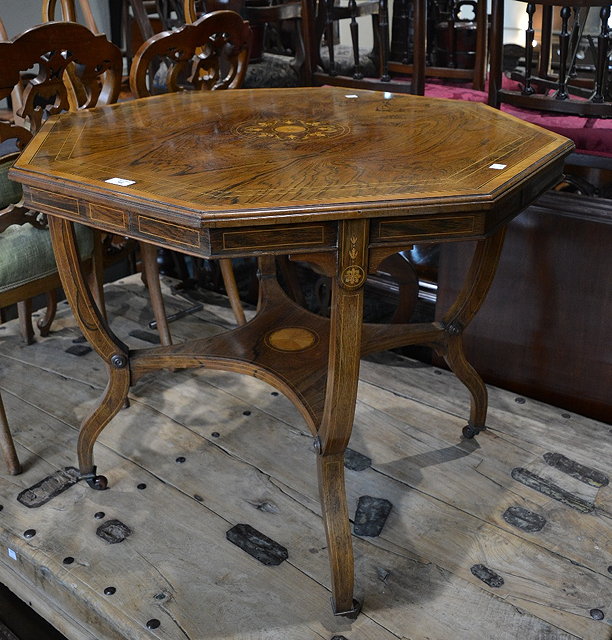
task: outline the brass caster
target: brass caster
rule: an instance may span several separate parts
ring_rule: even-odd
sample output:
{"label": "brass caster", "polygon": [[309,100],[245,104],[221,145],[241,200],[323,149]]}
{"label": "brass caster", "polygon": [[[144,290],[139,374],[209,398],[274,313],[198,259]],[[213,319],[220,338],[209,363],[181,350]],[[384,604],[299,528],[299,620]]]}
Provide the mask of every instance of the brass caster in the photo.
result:
{"label": "brass caster", "polygon": [[476,426],[469,422],[462,430],[462,434],[466,439],[470,439],[482,431],[486,428],[485,426],[481,427]]}
{"label": "brass caster", "polygon": [[102,475],[97,475],[92,478],[88,478],[87,481],[88,485],[93,489],[98,490],[104,490],[108,488],[108,481],[106,477]]}
{"label": "brass caster", "polygon": [[102,475],[96,475],[96,467],[93,467],[91,473],[85,474],[80,474],[79,480],[85,480],[90,487],[95,490],[104,490],[108,488],[108,481],[106,477]]}

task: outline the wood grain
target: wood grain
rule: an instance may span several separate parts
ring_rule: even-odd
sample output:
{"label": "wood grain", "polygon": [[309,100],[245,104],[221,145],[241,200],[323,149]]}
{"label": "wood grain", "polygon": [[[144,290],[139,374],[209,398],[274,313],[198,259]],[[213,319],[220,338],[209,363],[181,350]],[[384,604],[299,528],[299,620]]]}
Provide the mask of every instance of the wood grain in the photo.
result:
{"label": "wood grain", "polygon": [[[13,177],[43,190],[53,175],[53,192],[112,207],[128,198],[129,229],[138,232],[137,214],[198,230],[248,219],[249,226],[362,216],[388,218],[408,213],[419,216],[421,226],[407,226],[398,242],[416,236],[442,237],[450,232],[441,217],[438,227],[422,219],[446,212],[475,211],[474,236],[484,233],[487,219],[504,203],[506,218],[516,213],[503,196],[535,184],[540,191],[562,171],[555,163],[571,150],[570,141],[479,104],[361,91],[355,100],[338,88],[301,88],[287,92],[275,89],[216,92],[202,96],[198,91],[160,96],[53,119],[17,164]],[[108,185],[104,181],[115,176],[136,181],[127,187]],[[493,163],[506,165],[502,171],[489,168]],[[526,206],[524,202],[516,201],[513,208]],[[165,239],[170,243],[173,237],[169,229]],[[241,167],[239,180],[234,167]],[[87,217],[85,207],[79,216]]]}

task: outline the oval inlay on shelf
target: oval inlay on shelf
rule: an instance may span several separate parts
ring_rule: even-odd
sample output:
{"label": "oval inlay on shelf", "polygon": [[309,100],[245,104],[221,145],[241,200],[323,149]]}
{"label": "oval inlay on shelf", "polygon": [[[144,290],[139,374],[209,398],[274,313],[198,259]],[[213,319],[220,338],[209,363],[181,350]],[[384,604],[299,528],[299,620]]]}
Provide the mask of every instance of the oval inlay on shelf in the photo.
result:
{"label": "oval inlay on shelf", "polygon": [[270,332],[266,336],[265,341],[268,346],[278,351],[293,352],[302,351],[310,348],[316,345],[319,340],[319,336],[312,330],[301,327],[289,327]]}

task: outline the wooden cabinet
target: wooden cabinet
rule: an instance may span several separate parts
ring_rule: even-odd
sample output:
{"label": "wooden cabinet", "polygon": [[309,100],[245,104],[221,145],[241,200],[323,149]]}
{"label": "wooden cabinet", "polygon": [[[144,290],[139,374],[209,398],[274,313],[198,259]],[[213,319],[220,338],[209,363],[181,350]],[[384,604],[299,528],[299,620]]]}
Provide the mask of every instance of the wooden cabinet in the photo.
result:
{"label": "wooden cabinet", "polygon": [[[612,201],[559,192],[549,192],[510,224],[496,278],[486,301],[465,335],[467,357],[487,382],[599,420],[612,422]],[[437,317],[441,318],[444,310],[453,299],[472,250],[470,243],[443,245],[441,252]]]}

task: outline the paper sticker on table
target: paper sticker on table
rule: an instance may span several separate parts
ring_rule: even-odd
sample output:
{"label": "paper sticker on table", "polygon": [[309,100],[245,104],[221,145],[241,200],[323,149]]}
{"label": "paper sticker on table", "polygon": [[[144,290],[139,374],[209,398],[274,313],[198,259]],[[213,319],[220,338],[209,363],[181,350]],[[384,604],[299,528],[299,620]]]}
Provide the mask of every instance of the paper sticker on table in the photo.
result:
{"label": "paper sticker on table", "polygon": [[489,166],[490,169],[498,170],[502,170],[506,168],[506,166],[508,165],[495,163]]}
{"label": "paper sticker on table", "polygon": [[11,548],[7,548],[8,554],[11,559],[16,560],[17,560],[17,553],[13,550]]}
{"label": "paper sticker on table", "polygon": [[347,98],[354,99],[360,97],[356,94],[348,94],[344,96]]}
{"label": "paper sticker on table", "polygon": [[137,181],[125,179],[117,177],[113,177],[113,178],[105,180],[106,183],[115,184],[115,185],[124,186],[129,186],[133,184]]}

